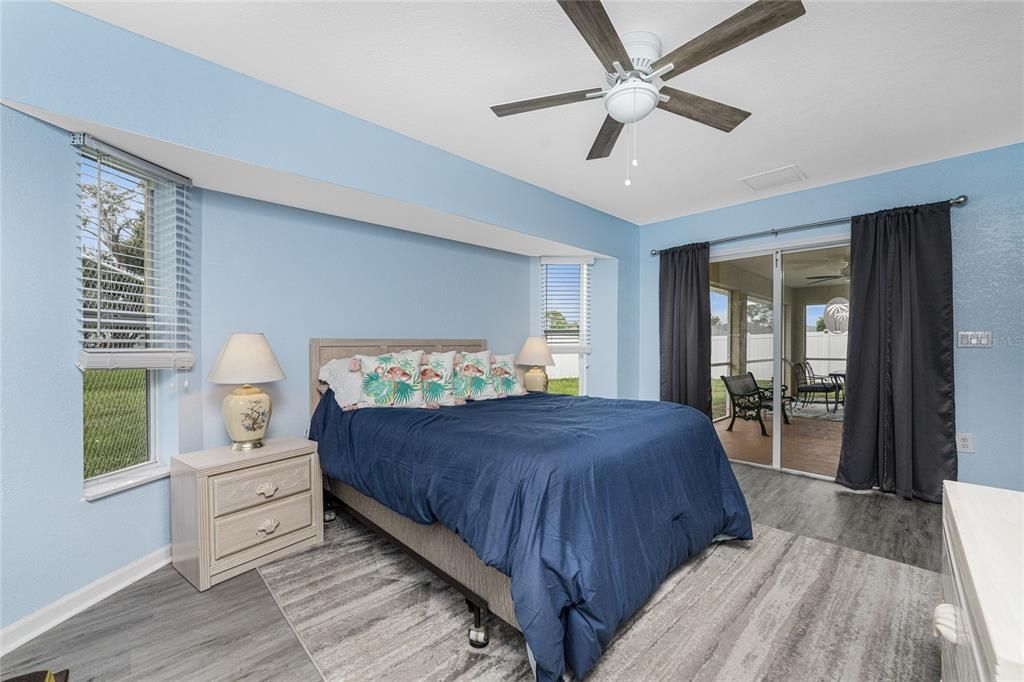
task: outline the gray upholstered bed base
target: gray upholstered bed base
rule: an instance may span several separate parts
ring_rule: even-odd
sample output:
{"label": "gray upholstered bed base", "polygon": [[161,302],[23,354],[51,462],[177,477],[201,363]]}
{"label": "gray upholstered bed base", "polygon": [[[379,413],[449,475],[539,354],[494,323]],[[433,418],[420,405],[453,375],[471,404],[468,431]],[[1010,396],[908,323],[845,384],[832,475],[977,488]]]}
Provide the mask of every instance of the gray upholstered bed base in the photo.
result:
{"label": "gray upholstered bed base", "polygon": [[[419,560],[454,584],[469,599],[479,606],[483,606],[507,623],[519,630],[511,597],[509,577],[483,563],[476,554],[457,534],[438,523],[427,525],[419,524],[393,511],[342,482],[326,477],[330,489],[360,520],[377,532],[382,532]],[[356,354],[373,355],[410,349],[422,349],[426,352],[442,352],[452,350],[471,352],[487,349],[486,340],[417,339],[310,339],[311,410],[315,409],[323,388],[318,379],[319,369],[332,359],[351,357]]]}
{"label": "gray upholstered bed base", "polygon": [[426,562],[432,570],[442,572],[449,581],[453,581],[467,597],[474,601],[469,593],[485,602],[488,610],[515,628],[519,629],[510,592],[510,577],[483,563],[472,549],[455,533],[438,523],[427,525],[419,524],[391,510],[342,482],[328,478],[331,492],[345,504],[362,521],[378,532],[382,531],[421,562]]}

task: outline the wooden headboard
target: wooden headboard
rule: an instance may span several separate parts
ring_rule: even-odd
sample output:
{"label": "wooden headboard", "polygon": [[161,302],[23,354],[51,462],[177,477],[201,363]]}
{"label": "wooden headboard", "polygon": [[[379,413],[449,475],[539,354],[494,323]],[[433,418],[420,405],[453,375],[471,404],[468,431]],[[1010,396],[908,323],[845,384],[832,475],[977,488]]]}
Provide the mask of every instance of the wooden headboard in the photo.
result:
{"label": "wooden headboard", "polygon": [[332,360],[351,357],[357,354],[374,356],[406,350],[422,350],[428,353],[449,351],[478,352],[488,349],[485,339],[340,339],[312,338],[310,342],[310,387],[311,413],[315,410],[325,386],[319,380],[319,369]]}

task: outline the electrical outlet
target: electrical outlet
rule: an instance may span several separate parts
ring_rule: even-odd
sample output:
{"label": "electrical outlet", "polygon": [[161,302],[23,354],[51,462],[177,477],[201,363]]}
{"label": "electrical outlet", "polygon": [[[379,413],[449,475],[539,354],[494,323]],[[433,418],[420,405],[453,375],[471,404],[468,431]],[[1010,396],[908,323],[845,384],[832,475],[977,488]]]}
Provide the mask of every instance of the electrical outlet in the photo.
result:
{"label": "electrical outlet", "polygon": [[974,449],[973,434],[969,432],[958,432],[956,435],[957,451],[961,453],[975,453]]}

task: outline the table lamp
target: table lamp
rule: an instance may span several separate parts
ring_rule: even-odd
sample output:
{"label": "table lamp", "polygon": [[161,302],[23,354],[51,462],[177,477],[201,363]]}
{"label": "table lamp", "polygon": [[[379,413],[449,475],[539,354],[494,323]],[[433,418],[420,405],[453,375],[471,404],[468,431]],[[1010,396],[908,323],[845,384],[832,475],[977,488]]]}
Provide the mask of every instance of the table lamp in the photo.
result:
{"label": "table lamp", "polygon": [[251,333],[237,332],[231,334],[222,348],[208,376],[208,381],[217,384],[243,384],[226,396],[222,405],[222,410],[226,429],[232,441],[232,450],[250,450],[262,446],[271,415],[271,397],[261,389],[253,385],[283,380],[285,376],[263,333]]}
{"label": "table lamp", "polygon": [[519,353],[516,360],[517,364],[532,367],[525,375],[523,384],[526,390],[532,392],[546,392],[548,385],[548,377],[544,366],[551,366],[555,363],[546,341],[541,337],[529,337],[524,344]]}

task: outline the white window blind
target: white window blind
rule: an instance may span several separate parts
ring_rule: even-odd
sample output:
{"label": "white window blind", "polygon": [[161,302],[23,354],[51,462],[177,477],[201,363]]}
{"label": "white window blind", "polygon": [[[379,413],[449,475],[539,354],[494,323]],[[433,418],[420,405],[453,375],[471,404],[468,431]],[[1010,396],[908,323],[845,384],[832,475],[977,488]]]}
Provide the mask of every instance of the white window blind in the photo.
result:
{"label": "white window blind", "polygon": [[541,280],[542,324],[543,334],[553,353],[590,353],[590,272],[592,259],[546,258],[541,258]]}
{"label": "white window blind", "polygon": [[79,148],[80,232],[80,334],[81,348],[78,365],[83,369],[133,368],[148,369],[187,368],[192,366],[190,327],[190,181],[82,134],[74,134],[71,142]]}

